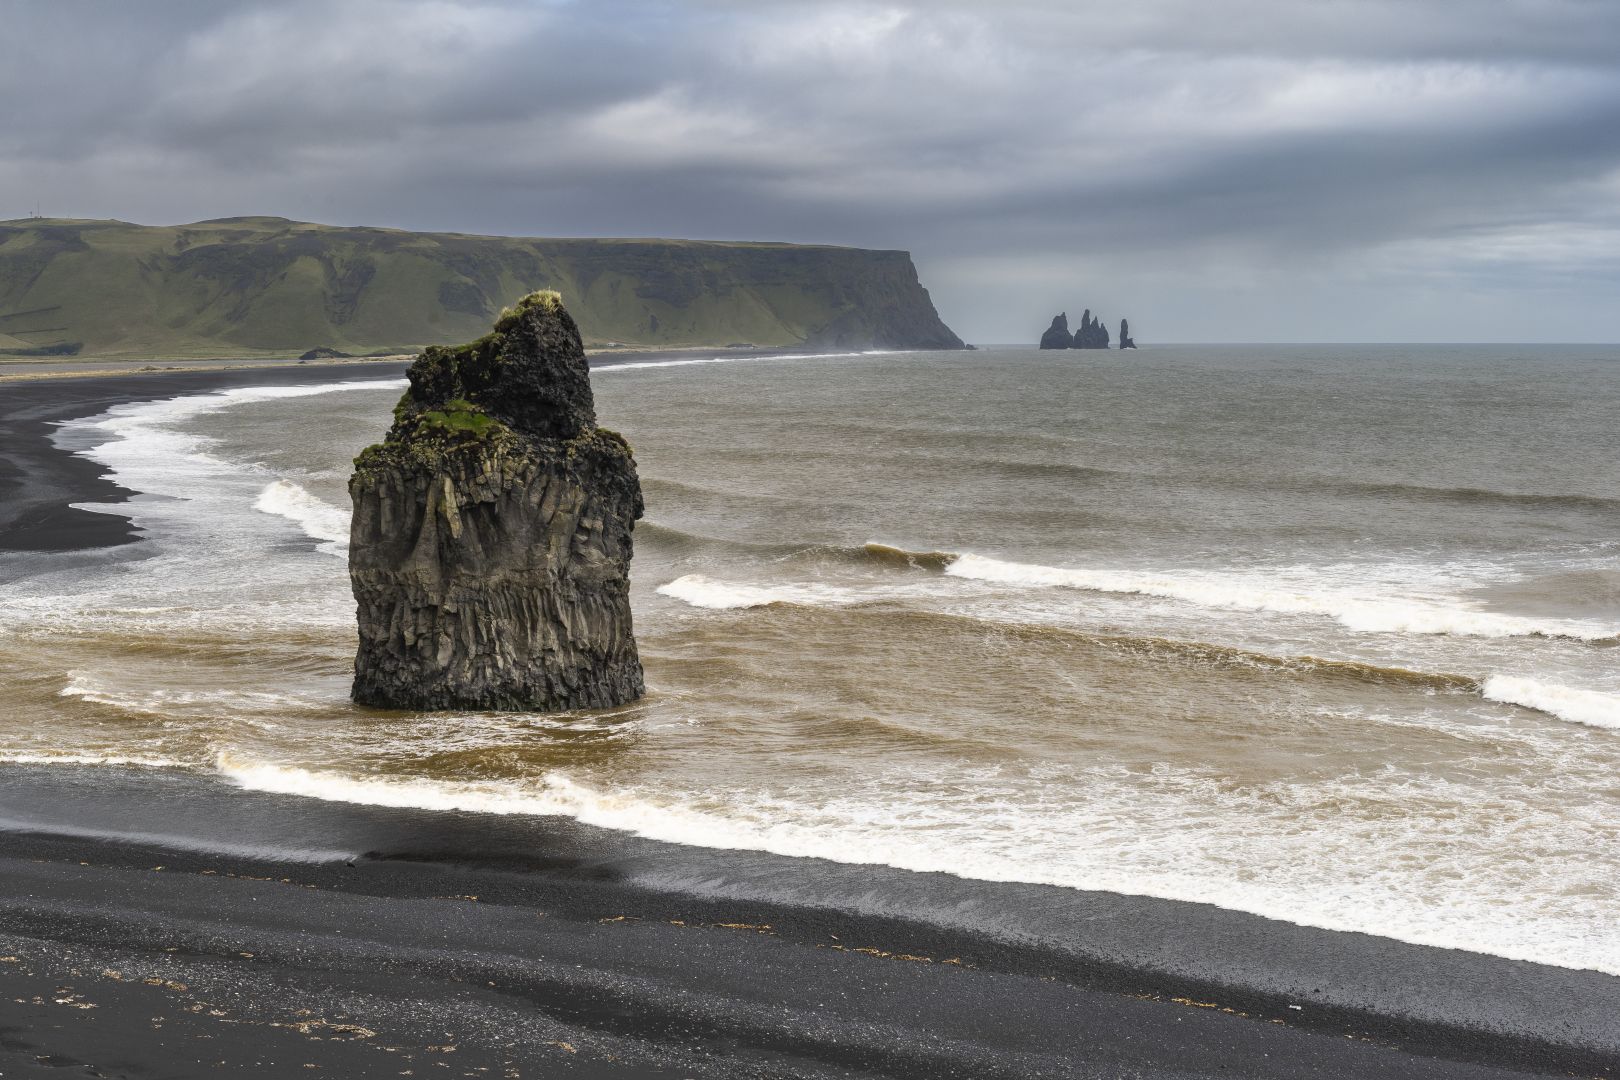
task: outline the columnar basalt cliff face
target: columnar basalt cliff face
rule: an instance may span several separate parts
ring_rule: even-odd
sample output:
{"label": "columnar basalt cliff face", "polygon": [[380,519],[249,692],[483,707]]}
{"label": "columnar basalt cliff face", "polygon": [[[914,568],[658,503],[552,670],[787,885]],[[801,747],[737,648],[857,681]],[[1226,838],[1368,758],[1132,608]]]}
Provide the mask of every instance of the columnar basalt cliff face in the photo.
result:
{"label": "columnar basalt cliff face", "polygon": [[534,293],[503,313],[492,333],[466,346],[428,348],[415,362],[386,441],[361,453],[349,485],[354,505],[349,564],[361,635],[352,697],[362,704],[405,709],[499,709],[547,711],[620,705],[643,694],[643,676],[632,631],[627,585],[634,522],[644,509],[633,457],[622,437],[598,427],[579,330],[555,293]]}

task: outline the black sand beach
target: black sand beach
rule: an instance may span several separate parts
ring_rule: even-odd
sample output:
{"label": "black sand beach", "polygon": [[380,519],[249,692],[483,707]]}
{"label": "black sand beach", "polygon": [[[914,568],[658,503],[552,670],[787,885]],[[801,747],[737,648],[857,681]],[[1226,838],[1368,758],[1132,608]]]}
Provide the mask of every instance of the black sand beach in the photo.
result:
{"label": "black sand beach", "polygon": [[1209,907],[653,843],[567,821],[381,809],[245,792],[189,775],[9,766],[1,808],[6,886],[0,908],[0,1026],[12,1061],[78,1060],[112,1075],[209,1075],[221,1060],[236,1068],[317,1066],[346,1075],[387,1075],[444,1061],[454,1076],[517,1067],[522,1075],[856,1076],[1433,1077],[1608,1075],[1619,1054],[1615,978],[1296,927]]}
{"label": "black sand beach", "polygon": [[[137,536],[118,515],[72,509],[72,502],[119,502],[133,494],[101,479],[103,470],[86,459],[57,451],[49,437],[55,423],[99,413],[118,403],[199,393],[239,386],[293,385],[359,379],[401,377],[408,363],[389,359],[347,363],[277,364],[238,362],[225,366],[170,367],[142,372],[125,363],[119,373],[101,375],[79,364],[0,364],[0,551],[71,551],[125,544]],[[594,360],[592,367],[692,357],[693,349],[607,352]]]}
{"label": "black sand beach", "polygon": [[69,551],[125,544],[137,537],[124,518],[72,508],[71,502],[118,502],[133,494],[101,479],[103,470],[90,460],[57,451],[48,438],[56,422],[97,414],[121,402],[183,395],[243,385],[279,385],[401,375],[405,364],[373,362],[311,366],[243,367],[202,371],[160,371],[103,376],[0,378],[0,551]]}
{"label": "black sand beach", "polygon": [[[256,793],[183,771],[0,765],[0,1076],[406,1075],[1061,1077],[1405,1077],[1608,1076],[1620,1071],[1620,978],[1297,926],[1203,905],[656,843],[562,819],[388,809]],[[232,386],[395,375],[368,364],[0,383],[0,549],[64,552],[137,540],[117,517],[70,510],[67,503],[123,498],[89,462],[60,453],[46,439],[51,421],[94,413],[118,402]]]}

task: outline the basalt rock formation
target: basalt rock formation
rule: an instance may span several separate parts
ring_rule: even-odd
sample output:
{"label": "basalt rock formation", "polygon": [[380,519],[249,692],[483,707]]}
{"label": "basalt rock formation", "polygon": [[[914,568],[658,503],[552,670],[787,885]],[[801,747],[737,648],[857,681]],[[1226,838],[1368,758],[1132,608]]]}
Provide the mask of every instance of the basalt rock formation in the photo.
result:
{"label": "basalt rock formation", "polygon": [[1067,349],[1073,347],[1073,336],[1069,333],[1066,312],[1054,317],[1051,325],[1042,336],[1039,348],[1044,349]]}
{"label": "basalt rock formation", "polygon": [[1107,329],[1101,323],[1100,319],[1091,315],[1090,310],[1086,309],[1075,335],[1073,348],[1082,349],[1107,349],[1109,345],[1109,337]]}
{"label": "basalt rock formation", "polygon": [[545,711],[621,705],[643,694],[643,675],[632,632],[627,583],[634,523],[644,508],[632,451],[619,435],[598,427],[579,329],[553,291],[530,294],[502,313],[492,333],[465,346],[427,348],[413,364],[387,440],[359,455],[349,484],[354,506],[349,569],[357,607],[360,636],[352,698],[361,704],[406,709],[496,709]]}
{"label": "basalt rock formation", "polygon": [[[1089,308],[1083,312],[1079,324],[1071,335],[1069,331],[1066,313],[1061,313],[1053,319],[1052,324],[1042,336],[1040,342],[1040,349],[1107,349],[1111,346],[1109,333],[1099,317],[1094,317]],[[1120,329],[1120,348],[1136,348],[1134,342],[1129,336],[1128,321],[1122,319]]]}

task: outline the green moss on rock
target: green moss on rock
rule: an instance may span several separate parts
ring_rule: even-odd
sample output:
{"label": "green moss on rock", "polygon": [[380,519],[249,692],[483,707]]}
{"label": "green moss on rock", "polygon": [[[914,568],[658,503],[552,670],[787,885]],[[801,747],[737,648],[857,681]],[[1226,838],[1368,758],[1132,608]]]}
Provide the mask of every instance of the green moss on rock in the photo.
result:
{"label": "green moss on rock", "polygon": [[505,425],[466,400],[457,398],[450,401],[441,409],[422,412],[415,418],[419,431],[429,431],[482,437],[505,429]]}

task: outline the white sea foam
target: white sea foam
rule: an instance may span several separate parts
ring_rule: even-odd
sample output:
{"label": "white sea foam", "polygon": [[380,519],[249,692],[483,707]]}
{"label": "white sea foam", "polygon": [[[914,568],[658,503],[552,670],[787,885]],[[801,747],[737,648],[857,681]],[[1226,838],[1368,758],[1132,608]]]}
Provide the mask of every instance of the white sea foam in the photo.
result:
{"label": "white sea foam", "polygon": [[814,605],[834,605],[854,603],[867,598],[866,594],[852,589],[820,584],[784,585],[756,585],[724,582],[696,574],[684,576],[659,587],[656,592],[701,608],[716,609],[738,609],[760,607],[778,603]]}
{"label": "white sea foam", "polygon": [[1010,562],[967,553],[958,557],[944,571],[949,576],[1026,587],[1057,587],[1110,593],[1154,596],[1204,606],[1253,611],[1326,616],[1357,632],[1377,633],[1440,634],[1490,638],[1541,636],[1597,641],[1620,637],[1620,626],[1587,621],[1537,618],[1477,610],[1432,599],[1367,596],[1347,590],[1291,587],[1246,575],[1181,573],[1177,574],[1068,568]]}
{"label": "white sea foam", "polygon": [[[1546,850],[1600,850],[1613,816],[1584,780],[1540,802],[1522,797],[1517,785],[1430,790],[1430,776],[1373,776],[1323,783],[1304,775],[1259,784],[1205,776],[1175,777],[1170,762],[1122,777],[1055,775],[1042,787],[957,774],[930,792],[926,779],[890,773],[876,786],[858,781],[859,761],[849,760],[850,782],[833,790],[690,790],[661,776],[632,789],[551,772],[508,783],[389,779],[332,764],[303,768],[228,756],[217,760],[219,771],[245,788],[346,802],[515,814],[557,814],[674,843],[750,850],[1200,901],[1292,921],[1620,974],[1620,947],[1606,928],[1613,924],[1612,861],[1528,858]],[[130,420],[123,439],[91,451],[119,460],[115,480],[176,500],[137,506],[155,539],[171,523],[180,542],[132,567],[139,573],[104,575],[82,602],[113,626],[149,618],[146,634],[182,619],[215,633],[239,617],[307,627],[330,616],[332,627],[352,630],[352,609],[332,559],[279,557],[252,564],[254,593],[234,608],[246,564],[284,524],[263,517],[266,473],[209,455],[209,443],[183,430],[192,405],[159,402]],[[1448,603],[1439,589],[1362,588],[1352,576],[1328,574],[1315,584],[1298,567],[1295,576],[1124,574],[1103,592],[1159,595],[1167,612],[1184,603],[1399,622],[1420,615],[1503,617]],[[880,585],[736,584],[690,575],[677,581],[719,609],[777,602],[843,604],[888,595]],[[957,573],[953,584],[919,574],[905,594],[930,597],[952,587],[1005,604],[1071,608],[1056,593],[1011,594],[999,584],[1100,588],[1071,581],[1019,581]],[[72,764],[182,765],[161,758],[87,752],[57,755],[32,752],[0,759]],[[1435,641],[1418,643],[1429,649],[1518,647],[1525,644]],[[262,400],[349,388],[279,388]],[[1356,798],[1384,803],[1364,813],[1346,812]],[[250,400],[205,394],[218,409]],[[1169,583],[1165,592],[1135,587],[1146,578]],[[1402,611],[1367,612],[1369,602],[1396,604]],[[335,599],[328,613],[312,598],[329,591]],[[1076,571],[1001,564],[1051,575]],[[1146,606],[1124,594],[1109,606]],[[748,358],[629,365],[656,367]],[[1510,670],[1483,663],[1459,670]],[[1541,641],[1536,648],[1577,648]]]}
{"label": "white sea foam", "polygon": [[244,500],[254,509],[294,520],[312,537],[333,545],[347,541],[347,525],[338,509],[317,499],[294,482],[284,479],[265,486],[262,470],[248,464],[224,460],[210,452],[215,441],[185,430],[183,424],[204,415],[241,405],[342,392],[400,388],[404,380],[359,380],[306,386],[247,387],[115,406],[102,416],[68,422],[64,427],[76,442],[88,436],[98,439],[97,445],[75,451],[111,468],[111,478],[127,488],[192,504],[198,512],[157,503],[84,504],[83,509],[157,519],[181,518],[204,533],[228,527],[229,510]]}
{"label": "white sea foam", "polygon": [[817,607],[833,607],[890,600],[929,598],[937,589],[928,581],[895,584],[872,584],[857,586],[842,586],[818,582],[761,584],[722,581],[699,574],[689,574],[660,586],[657,592],[696,607],[717,610],[755,608],[778,604]]}
{"label": "white sea foam", "polygon": [[529,795],[514,789],[511,785],[492,782],[450,782],[355,777],[325,770],[314,770],[254,761],[223,752],[216,759],[216,771],[243,788],[331,801],[403,808],[477,812],[497,814],[565,815],[578,806],[559,801],[546,786]]}
{"label": "white sea foam", "polygon": [[31,765],[70,765],[121,766],[147,768],[184,768],[189,764],[181,760],[150,755],[135,755],[113,752],[104,753],[78,752],[66,752],[0,751],[0,763]]}
{"label": "white sea foam", "polygon": [[234,855],[249,858],[293,862],[348,862],[360,856],[360,852],[325,849],[294,848],[275,844],[260,845],[225,842],[216,837],[201,838],[175,833],[162,833],[77,826],[57,821],[41,821],[0,816],[0,832],[8,831],[115,841],[168,850],[192,851],[213,855]]}
{"label": "white sea foam", "polygon": [[[117,405],[97,417],[66,422],[65,427],[108,433],[116,437],[115,443],[104,443],[88,453],[99,460],[106,452],[124,458],[127,450],[194,450],[201,440],[172,429],[175,424],[205,414],[245,404],[308,397],[348,391],[402,389],[408,384],[402,378],[346,381],[309,385],[244,387]],[[116,449],[116,441],[149,440],[157,445]],[[151,454],[143,452],[130,457],[131,462],[151,461]],[[217,465],[219,459],[208,459],[208,464]]]}
{"label": "white sea foam", "polygon": [[[554,772],[513,783],[365,777],[221,755],[216,769],[242,788],[346,803],[508,815],[561,816],[663,842],[945,873],[988,881],[1014,881],[1203,902],[1293,923],[1620,974],[1620,946],[1579,898],[1601,872],[1576,865],[1502,865],[1497,847],[1465,815],[1424,816],[1447,835],[1420,835],[1396,806],[1448,805],[1472,791],[1391,789],[1375,776],[1304,785],[1287,782],[1250,791],[1195,774],[1154,770],[1155,796],[1144,801],[1140,775],[1117,776],[1104,767],[1067,780],[1087,794],[1064,814],[1017,786],[1000,784],[996,769],[973,775],[954,773],[935,786],[918,776],[907,786],[799,799],[737,790],[685,792],[655,784],[612,791]],[[964,820],[955,794],[963,783],[984,788],[970,820]],[[1331,834],[1315,824],[1325,806],[1337,807]],[[1538,826],[1566,830],[1571,823],[1530,814]],[[1345,807],[1377,803],[1383,807],[1345,817]],[[1391,852],[1419,853],[1423,858],[1391,862]],[[1516,891],[1537,901],[1503,905]]]}
{"label": "white sea foam", "polygon": [[593,377],[609,373],[636,370],[704,365],[816,359],[846,358],[867,355],[885,355],[879,352],[854,352],[725,356],[617,363],[605,362],[598,366],[593,366],[591,372]]}
{"label": "white sea foam", "polygon": [[1533,709],[1573,723],[1620,731],[1620,695],[1570,687],[1523,677],[1494,675],[1484,680],[1482,694],[1490,700]]}
{"label": "white sea foam", "polygon": [[312,703],[287,694],[244,690],[228,686],[210,686],[205,689],[189,689],[147,686],[112,686],[83,672],[71,671],[68,682],[57,694],[62,697],[70,697],[131,712],[168,716],[186,712],[200,712],[212,716],[223,710],[236,714],[238,718],[262,728],[275,726],[262,720],[246,720],[242,713],[279,713],[289,709],[308,708]]}
{"label": "white sea foam", "polygon": [[0,612],[0,622],[12,626],[138,633],[246,634],[270,626],[301,629],[351,627],[353,615],[329,558],[267,558],[273,540],[291,521],[319,543],[316,550],[340,556],[347,531],[340,509],[320,501],[288,475],[279,482],[261,466],[220,456],[217,441],[190,429],[196,418],[238,406],[339,393],[398,390],[404,380],[386,379],[284,387],[249,387],[118,405],[100,415],[63,423],[57,443],[108,468],[111,480],[142,495],[131,502],[83,504],[83,509],[129,516],[144,532],[148,542],[111,560],[127,572],[43,575],[23,583]]}
{"label": "white sea foam", "polygon": [[346,556],[347,552],[351,514],[348,510],[332,505],[293,481],[279,479],[266,486],[254,504],[254,508],[264,513],[283,517],[298,524],[309,537],[325,542],[318,549],[335,555]]}

